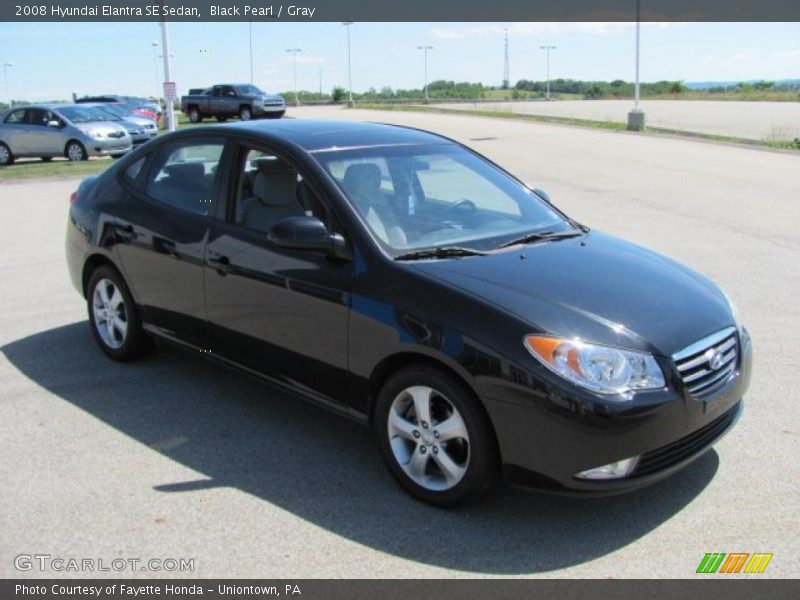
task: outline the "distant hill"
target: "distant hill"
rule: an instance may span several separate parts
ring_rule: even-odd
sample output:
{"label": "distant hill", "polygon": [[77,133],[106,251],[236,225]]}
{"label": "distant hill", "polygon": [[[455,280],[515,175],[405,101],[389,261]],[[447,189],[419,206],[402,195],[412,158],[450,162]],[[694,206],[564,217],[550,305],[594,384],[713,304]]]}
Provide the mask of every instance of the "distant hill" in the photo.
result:
{"label": "distant hill", "polygon": [[[712,81],[690,82],[685,82],[684,85],[691,90],[702,90],[721,87],[732,87],[740,83],[745,83],[754,84],[765,80],[747,80],[745,81]],[[777,86],[800,86],[800,79],[782,79],[780,80],[770,80]]]}

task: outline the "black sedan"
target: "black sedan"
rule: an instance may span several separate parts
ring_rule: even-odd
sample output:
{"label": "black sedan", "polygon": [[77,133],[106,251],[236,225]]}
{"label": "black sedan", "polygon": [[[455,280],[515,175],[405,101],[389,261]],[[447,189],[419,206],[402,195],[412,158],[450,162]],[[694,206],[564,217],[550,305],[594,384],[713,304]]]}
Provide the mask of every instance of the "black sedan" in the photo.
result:
{"label": "black sedan", "polygon": [[81,185],[72,197],[66,247],[71,280],[87,302],[90,327],[101,349],[114,360],[132,360],[150,349],[154,338],[166,340],[250,373],[371,426],[388,469],[408,492],[435,505],[451,505],[480,495],[500,479],[560,492],[608,493],[634,489],[660,479],[690,463],[731,427],[739,417],[751,370],[751,342],[727,296],[709,279],[665,257],[579,224],[554,206],[543,192],[529,189],[503,169],[457,142],[420,130],[387,125],[295,120],[194,128],[155,139]]}

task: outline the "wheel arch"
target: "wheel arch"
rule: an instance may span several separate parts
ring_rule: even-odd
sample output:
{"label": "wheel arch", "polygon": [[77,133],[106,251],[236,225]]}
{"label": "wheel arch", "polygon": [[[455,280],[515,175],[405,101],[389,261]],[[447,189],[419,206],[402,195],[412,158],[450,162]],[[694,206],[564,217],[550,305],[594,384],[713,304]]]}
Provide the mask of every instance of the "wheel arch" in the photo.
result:
{"label": "wheel arch", "polygon": [[106,255],[99,253],[94,253],[87,257],[84,263],[81,276],[81,284],[84,298],[87,298],[87,288],[93,272],[101,266],[107,266],[116,271],[123,280],[127,282],[121,271],[113,261]]}
{"label": "wheel arch", "polygon": [[88,157],[88,152],[85,145],[82,141],[78,139],[73,137],[74,138],[70,138],[65,142],[63,150],[63,155],[68,158],[67,151],[70,144],[75,143],[79,144],[83,149],[86,156]]}

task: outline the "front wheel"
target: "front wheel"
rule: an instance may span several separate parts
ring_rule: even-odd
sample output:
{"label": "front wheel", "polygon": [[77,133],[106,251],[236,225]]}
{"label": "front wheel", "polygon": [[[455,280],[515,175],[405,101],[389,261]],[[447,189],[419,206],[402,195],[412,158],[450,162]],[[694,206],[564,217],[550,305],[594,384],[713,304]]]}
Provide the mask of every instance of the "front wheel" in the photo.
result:
{"label": "front wheel", "polygon": [[242,107],[241,107],[239,116],[241,121],[247,121],[252,119],[252,112],[250,108],[246,106]]}
{"label": "front wheel", "polygon": [[88,155],[83,145],[79,142],[75,141],[70,141],[67,145],[65,149],[65,154],[67,159],[74,162],[88,160]]}
{"label": "front wheel", "polygon": [[119,272],[108,266],[100,266],[92,274],[87,289],[87,307],[93,335],[103,351],[114,360],[123,361],[132,360],[144,354],[150,347],[151,341],[143,329],[131,295]]}
{"label": "front wheel", "polygon": [[388,380],[381,390],[377,399],[373,422],[374,431],[384,460],[392,474],[404,489],[421,500],[439,506],[451,506],[475,499],[487,492],[497,482],[499,458],[495,438],[484,412],[470,391],[459,381],[445,372],[425,366],[407,368],[397,373]]}
{"label": "front wheel", "polygon": [[0,166],[5,166],[10,165],[14,163],[14,157],[9,148],[6,144],[0,142]]}
{"label": "front wheel", "polygon": [[198,109],[193,107],[189,111],[189,118],[192,123],[198,123],[202,121],[202,116]]}

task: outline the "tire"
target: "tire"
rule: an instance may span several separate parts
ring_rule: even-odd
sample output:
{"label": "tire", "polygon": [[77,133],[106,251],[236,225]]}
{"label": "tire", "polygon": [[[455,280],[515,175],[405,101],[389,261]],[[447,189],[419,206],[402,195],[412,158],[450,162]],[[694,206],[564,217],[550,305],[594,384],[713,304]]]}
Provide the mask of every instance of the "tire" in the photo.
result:
{"label": "tire", "polygon": [[48,156],[44,156],[46,157],[40,157],[42,161],[43,162],[47,163],[52,161],[52,157]]}
{"label": "tire", "polygon": [[228,118],[227,116],[222,116],[218,115],[217,117],[216,115],[216,120],[221,123],[225,122],[229,119]]}
{"label": "tire", "polygon": [[189,108],[189,118],[192,123],[199,123],[202,121],[203,117],[199,111],[196,107]]}
{"label": "tire", "polygon": [[88,154],[82,144],[77,141],[73,140],[68,142],[65,148],[65,157],[69,160],[73,162],[83,161],[88,160]]}
{"label": "tire", "polygon": [[116,361],[131,361],[143,355],[152,347],[152,340],[143,330],[140,319],[131,295],[121,275],[110,266],[103,265],[95,269],[90,278],[87,288],[87,308],[93,336],[105,354]]}
{"label": "tire", "polygon": [[239,113],[239,117],[241,121],[248,121],[252,119],[252,109],[248,106],[241,106]]}
{"label": "tire", "polygon": [[279,119],[283,117],[285,113],[285,111],[280,111],[282,112],[266,113],[267,118],[270,119]]}
{"label": "tire", "polygon": [[14,157],[8,146],[4,143],[0,143],[0,166],[6,166],[14,164]]}
{"label": "tire", "polygon": [[[458,380],[444,371],[421,365],[404,369],[391,376],[383,386],[377,398],[373,419],[373,427],[383,460],[402,488],[418,499],[440,507],[448,507],[477,499],[489,491],[497,483],[499,475],[499,455],[495,438],[487,417],[474,395]],[[422,418],[416,417],[419,405]]]}

